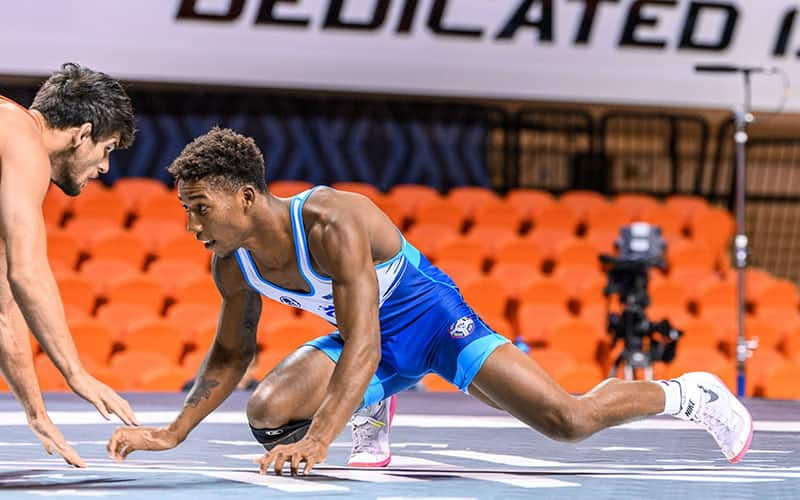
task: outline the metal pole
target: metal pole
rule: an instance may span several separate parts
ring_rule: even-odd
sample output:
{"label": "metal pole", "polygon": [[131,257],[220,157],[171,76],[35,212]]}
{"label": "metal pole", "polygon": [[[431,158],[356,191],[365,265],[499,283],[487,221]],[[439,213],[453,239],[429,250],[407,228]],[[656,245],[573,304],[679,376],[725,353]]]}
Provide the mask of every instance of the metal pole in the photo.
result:
{"label": "metal pole", "polygon": [[751,89],[751,73],[748,69],[742,72],[744,79],[744,100],[742,108],[738,109],[736,113],[736,129],[734,138],[736,146],[736,235],[734,242],[735,260],[738,276],[737,300],[738,338],[736,354],[737,358],[737,393],[739,397],[745,397],[746,379],[746,373],[745,366],[748,355],[748,349],[745,334],[745,269],[747,264],[748,248],[748,241],[745,231],[745,223],[746,145],[748,140],[747,125],[753,121],[753,117],[750,111]]}

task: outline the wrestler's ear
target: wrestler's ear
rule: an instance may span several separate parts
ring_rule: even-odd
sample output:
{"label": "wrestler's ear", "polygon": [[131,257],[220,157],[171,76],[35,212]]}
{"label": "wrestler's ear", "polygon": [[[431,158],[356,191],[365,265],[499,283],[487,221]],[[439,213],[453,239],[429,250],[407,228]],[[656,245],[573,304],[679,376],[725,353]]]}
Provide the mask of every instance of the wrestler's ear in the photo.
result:
{"label": "wrestler's ear", "polygon": [[77,127],[72,127],[71,130],[72,134],[71,139],[71,145],[74,149],[78,147],[85,142],[92,139],[92,133],[93,127],[91,123],[87,122]]}
{"label": "wrestler's ear", "polygon": [[241,187],[239,191],[239,198],[243,208],[246,212],[254,205],[256,198],[256,192],[254,187],[250,185],[246,185]]}

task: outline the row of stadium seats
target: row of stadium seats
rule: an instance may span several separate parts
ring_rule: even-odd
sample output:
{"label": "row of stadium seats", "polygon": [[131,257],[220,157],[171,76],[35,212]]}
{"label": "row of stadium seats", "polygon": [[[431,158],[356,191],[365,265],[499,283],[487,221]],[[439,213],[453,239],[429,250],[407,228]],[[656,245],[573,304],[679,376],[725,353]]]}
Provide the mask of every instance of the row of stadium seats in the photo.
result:
{"label": "row of stadium seats", "polygon": [[[341,183],[336,188],[363,193],[384,209],[415,245],[452,276],[470,303],[497,332],[533,347],[534,358],[568,356],[576,362],[568,373],[543,365],[571,390],[590,388],[607,373],[610,356],[609,335],[604,332],[608,305],[602,292],[607,280],[599,265],[598,254],[611,251],[620,226],[638,219],[660,224],[669,242],[667,273],[651,271],[649,318],[656,320],[666,317],[685,332],[675,364],[662,368],[662,375],[676,367],[699,369],[697,349],[719,362],[718,374],[728,381],[736,335],[736,282],[724,250],[734,228],[729,215],[698,198],[678,196],[661,203],[649,196],[627,195],[608,200],[595,192],[569,192],[556,199],[551,194],[533,190],[515,190],[502,199],[485,188],[456,188],[443,196],[427,186],[400,185],[385,193],[362,183]],[[48,253],[62,293],[73,334],[90,367],[120,390],[175,390],[192,378],[214,335],[220,299],[209,273],[210,254],[184,229],[185,216],[175,193],[159,182],[147,179],[122,179],[109,189],[93,183],[82,196],[72,199],[51,192],[44,205],[48,226]],[[795,285],[751,268],[747,273],[748,335],[759,338],[762,348],[755,354],[748,393],[768,395],[766,381],[775,370],[800,364],[800,301]],[[252,373],[260,377],[301,342],[328,332],[332,327],[320,319],[267,300],[258,338],[261,351]],[[56,390],[65,388],[54,367],[40,354],[36,362],[44,386]],[[281,181],[270,184],[272,193],[288,197],[311,186],[305,182]],[[436,375],[426,376],[426,385],[439,389]],[[612,299],[611,310],[620,308]]]}

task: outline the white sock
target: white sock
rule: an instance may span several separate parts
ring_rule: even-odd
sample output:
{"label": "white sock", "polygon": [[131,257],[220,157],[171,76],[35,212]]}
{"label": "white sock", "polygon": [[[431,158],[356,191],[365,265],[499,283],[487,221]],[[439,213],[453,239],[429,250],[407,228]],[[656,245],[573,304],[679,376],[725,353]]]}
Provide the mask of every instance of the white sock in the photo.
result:
{"label": "white sock", "polygon": [[663,389],[665,396],[665,405],[664,410],[659,414],[667,414],[673,416],[677,415],[681,411],[682,395],[682,388],[678,382],[672,381],[659,380],[653,382]]}

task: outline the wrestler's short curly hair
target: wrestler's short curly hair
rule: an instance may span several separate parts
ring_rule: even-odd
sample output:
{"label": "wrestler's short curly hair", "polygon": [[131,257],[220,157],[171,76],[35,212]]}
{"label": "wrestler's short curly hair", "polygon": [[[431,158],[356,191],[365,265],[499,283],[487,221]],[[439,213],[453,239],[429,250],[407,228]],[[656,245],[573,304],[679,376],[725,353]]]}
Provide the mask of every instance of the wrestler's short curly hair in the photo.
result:
{"label": "wrestler's short curly hair", "polygon": [[80,126],[85,123],[92,123],[92,139],[96,142],[110,138],[114,134],[120,134],[117,148],[124,149],[132,145],[135,134],[135,120],[131,101],[123,87],[118,81],[105,74],[74,63],[65,63],[45,81],[38,91],[30,108],[40,112],[50,126],[56,129],[63,129]]}
{"label": "wrestler's short curly hair", "polygon": [[248,183],[261,192],[266,192],[265,171],[263,155],[252,139],[226,128],[214,127],[212,130],[189,143],[167,169],[175,179],[176,183],[180,180],[192,181],[203,180],[231,189],[237,189]]}

